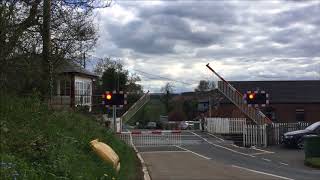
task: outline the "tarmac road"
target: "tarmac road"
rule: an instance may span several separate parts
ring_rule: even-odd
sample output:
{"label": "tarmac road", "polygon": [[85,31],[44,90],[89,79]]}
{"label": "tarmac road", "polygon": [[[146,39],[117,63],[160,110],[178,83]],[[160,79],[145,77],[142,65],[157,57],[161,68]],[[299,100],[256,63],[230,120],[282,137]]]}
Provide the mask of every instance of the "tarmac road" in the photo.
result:
{"label": "tarmac road", "polygon": [[187,143],[177,147],[156,147],[152,148],[148,147],[139,149],[150,171],[152,179],[239,179],[292,179],[301,180],[299,179],[313,180],[320,179],[320,170],[310,168],[303,166],[303,151],[295,150],[288,150],[280,148],[254,149],[237,147],[230,142],[201,132],[184,132],[182,137]]}

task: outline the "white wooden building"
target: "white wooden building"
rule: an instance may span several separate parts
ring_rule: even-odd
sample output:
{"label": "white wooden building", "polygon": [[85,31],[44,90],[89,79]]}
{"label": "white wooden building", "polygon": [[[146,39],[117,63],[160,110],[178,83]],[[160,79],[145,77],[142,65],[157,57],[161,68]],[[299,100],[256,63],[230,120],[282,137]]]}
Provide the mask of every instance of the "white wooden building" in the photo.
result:
{"label": "white wooden building", "polygon": [[67,106],[73,108],[77,106],[87,106],[91,112],[92,106],[92,97],[94,89],[93,90],[93,85],[97,77],[95,74],[85,69],[74,63],[65,63],[58,68],[58,77],[55,83],[55,95],[51,101],[51,105],[55,107],[62,108]]}

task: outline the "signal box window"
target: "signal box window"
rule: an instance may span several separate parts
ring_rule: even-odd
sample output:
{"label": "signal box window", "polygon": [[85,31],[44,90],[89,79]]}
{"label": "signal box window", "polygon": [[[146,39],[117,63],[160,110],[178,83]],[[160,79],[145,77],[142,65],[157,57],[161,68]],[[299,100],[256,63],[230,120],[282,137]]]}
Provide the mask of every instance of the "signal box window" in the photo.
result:
{"label": "signal box window", "polygon": [[304,109],[296,109],[296,121],[305,121],[305,113]]}
{"label": "signal box window", "polygon": [[64,80],[60,80],[60,95],[63,96],[70,96],[71,86],[71,84],[70,80],[68,80],[62,79]]}

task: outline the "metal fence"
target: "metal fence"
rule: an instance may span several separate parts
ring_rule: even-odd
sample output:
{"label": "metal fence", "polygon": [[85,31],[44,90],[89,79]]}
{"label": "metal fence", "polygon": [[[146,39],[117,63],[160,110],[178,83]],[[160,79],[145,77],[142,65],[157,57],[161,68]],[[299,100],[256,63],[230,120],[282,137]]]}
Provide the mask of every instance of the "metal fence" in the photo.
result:
{"label": "metal fence", "polygon": [[127,144],[131,146],[141,147],[145,147],[170,146],[176,146],[174,145],[180,146],[182,143],[181,136],[181,132],[179,131],[142,131],[136,132],[132,131],[134,132],[122,132],[117,134],[117,136]]}
{"label": "metal fence", "polygon": [[246,119],[244,118],[206,118],[207,126],[207,131],[214,134],[242,134],[244,130],[244,128],[246,124]]}
{"label": "metal fence", "polygon": [[292,131],[305,129],[307,127],[312,123],[304,122],[298,122],[296,123],[274,123],[269,126],[268,127],[268,145],[276,145],[281,143],[281,137],[282,137],[284,133]]}
{"label": "metal fence", "polygon": [[235,143],[240,144],[247,147],[250,146],[259,146],[276,145],[281,143],[281,138],[284,133],[297,130],[304,129],[311,124],[306,122],[288,123],[273,123],[269,125],[266,124],[262,125],[250,125],[246,124],[246,118],[206,118],[207,126],[207,130],[209,133],[225,135],[232,139]]}

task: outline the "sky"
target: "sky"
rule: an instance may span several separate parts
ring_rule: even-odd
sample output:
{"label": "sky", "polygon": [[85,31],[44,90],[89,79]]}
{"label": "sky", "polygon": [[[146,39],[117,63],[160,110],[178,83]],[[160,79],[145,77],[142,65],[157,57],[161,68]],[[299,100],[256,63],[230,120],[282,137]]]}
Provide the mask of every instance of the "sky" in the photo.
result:
{"label": "sky", "polygon": [[210,63],[211,67],[227,80],[234,81],[263,80],[320,80],[320,1],[286,0],[263,0],[257,1],[249,0],[245,1],[241,0],[228,1],[224,0],[199,1],[185,0],[166,0],[162,1],[144,0],[114,0],[111,7],[98,10],[95,20],[99,31],[99,39],[93,53],[95,57],[109,57],[120,60],[131,73],[135,73],[141,77],[141,83],[146,91],[159,92],[166,82],[173,83],[175,92],[193,91],[196,87],[200,80],[217,80],[207,68],[205,64]]}

